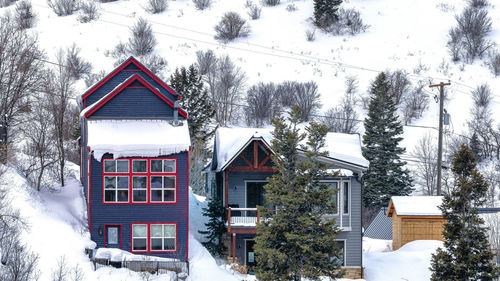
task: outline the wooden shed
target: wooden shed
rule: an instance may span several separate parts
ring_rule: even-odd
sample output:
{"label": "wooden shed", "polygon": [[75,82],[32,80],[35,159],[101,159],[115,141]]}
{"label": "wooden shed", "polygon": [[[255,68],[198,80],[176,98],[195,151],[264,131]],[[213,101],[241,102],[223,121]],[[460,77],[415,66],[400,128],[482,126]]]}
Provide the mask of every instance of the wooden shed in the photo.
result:
{"label": "wooden shed", "polygon": [[443,233],[443,226],[446,221],[443,217],[441,212],[438,207],[442,202],[442,196],[393,196],[390,201],[387,213],[387,217],[392,217],[392,228],[393,250],[397,250],[404,245],[409,242],[417,240],[439,240],[444,241]]}

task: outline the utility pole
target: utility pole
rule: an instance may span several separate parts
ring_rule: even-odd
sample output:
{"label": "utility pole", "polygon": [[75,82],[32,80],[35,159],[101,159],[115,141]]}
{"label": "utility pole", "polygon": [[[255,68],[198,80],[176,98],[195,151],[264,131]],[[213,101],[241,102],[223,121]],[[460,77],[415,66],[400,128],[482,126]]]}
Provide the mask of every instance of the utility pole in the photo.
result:
{"label": "utility pole", "polygon": [[436,190],[437,196],[441,196],[441,188],[442,166],[442,153],[443,147],[442,149],[443,143],[443,120],[444,98],[444,86],[448,86],[452,84],[450,83],[445,83],[441,82],[438,84],[434,84],[429,86],[430,88],[439,87],[440,87],[440,96],[439,100],[440,104],[439,119],[439,127],[438,150],[438,157],[437,164],[438,168],[437,179],[437,186]]}

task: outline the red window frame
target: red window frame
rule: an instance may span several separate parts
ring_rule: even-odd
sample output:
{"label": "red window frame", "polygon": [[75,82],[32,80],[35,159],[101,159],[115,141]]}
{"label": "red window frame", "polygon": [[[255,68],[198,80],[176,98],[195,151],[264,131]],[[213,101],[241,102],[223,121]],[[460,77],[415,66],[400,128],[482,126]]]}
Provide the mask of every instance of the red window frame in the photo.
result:
{"label": "red window frame", "polygon": [[[130,234],[131,232],[130,238],[131,236],[130,245],[131,249],[129,250],[133,253],[177,253],[178,249],[178,223],[174,222],[164,222],[146,223],[138,222],[136,223],[131,223],[130,226]],[[174,225],[175,227],[175,250],[166,250],[168,251],[163,250],[157,251],[159,250],[151,250],[151,225]],[[147,225],[147,234],[146,247],[146,251],[137,251],[133,249],[133,226],[135,225]]]}
{"label": "red window frame", "polygon": [[[147,158],[120,158],[116,159],[110,158],[103,158],[101,163],[102,177],[102,204],[106,205],[123,204],[177,204],[178,190],[178,159],[169,157],[151,157]],[[105,201],[105,193],[104,178],[107,176],[127,176],[129,181],[128,192],[129,192],[128,201],[124,202],[109,202]],[[174,201],[168,202],[151,201],[151,176],[171,176],[175,177],[175,191]],[[147,176],[147,189],[146,202],[133,202],[133,176]],[[104,160],[128,160],[129,170],[128,172],[104,172]],[[151,172],[151,160],[175,160],[175,172]],[[146,172],[133,172],[133,160],[147,160],[147,167]]]}

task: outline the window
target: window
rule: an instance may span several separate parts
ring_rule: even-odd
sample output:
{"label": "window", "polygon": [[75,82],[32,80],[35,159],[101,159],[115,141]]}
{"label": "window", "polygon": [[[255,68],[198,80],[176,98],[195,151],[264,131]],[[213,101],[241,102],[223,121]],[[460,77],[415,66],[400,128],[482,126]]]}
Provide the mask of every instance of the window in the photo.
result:
{"label": "window", "polygon": [[176,183],[176,176],[151,176],[151,202],[171,202],[175,201]]}
{"label": "window", "polygon": [[177,199],[177,159],[140,158],[136,159],[104,159],[102,167],[103,175],[103,202],[111,204],[114,203],[130,203],[135,204],[160,203],[176,203]]}
{"label": "window", "polygon": [[129,190],[129,182],[128,177],[124,176],[104,176],[104,202],[128,202],[129,200],[128,194]]}
{"label": "window", "polygon": [[177,160],[173,159],[155,160],[151,160],[151,172],[154,173],[175,173],[176,171],[176,161]]}
{"label": "window", "polygon": [[121,225],[105,225],[105,247],[112,248],[121,248]]}
{"label": "window", "polygon": [[145,176],[133,176],[132,187],[133,196],[132,199],[133,202],[147,202],[147,177]]}
{"label": "window", "polygon": [[135,251],[147,251],[147,242],[148,238],[147,233],[147,224],[134,224],[136,225],[132,225],[132,250]]}
{"label": "window", "polygon": [[348,214],[349,212],[349,182],[343,182],[343,212],[344,214]]}
{"label": "window", "polygon": [[129,161],[127,160],[104,160],[104,172],[109,173],[128,173],[129,171]]}
{"label": "window", "polygon": [[175,223],[145,223],[143,224],[132,224],[132,251],[135,252],[176,252],[176,241],[177,227]]}
{"label": "window", "polygon": [[337,240],[339,241],[335,241],[337,246],[338,252],[338,256],[331,254],[329,258],[330,258],[330,262],[336,262],[340,264],[341,266],[345,266],[345,240]]}
{"label": "window", "polygon": [[335,207],[333,215],[334,214],[338,214],[339,207],[338,192],[338,182],[325,182],[325,183],[328,187],[328,189],[336,191],[335,194],[332,195],[332,202],[335,203]]}
{"label": "window", "polygon": [[151,231],[151,251],[175,251],[176,247],[176,225],[172,224],[152,224],[150,229]]}

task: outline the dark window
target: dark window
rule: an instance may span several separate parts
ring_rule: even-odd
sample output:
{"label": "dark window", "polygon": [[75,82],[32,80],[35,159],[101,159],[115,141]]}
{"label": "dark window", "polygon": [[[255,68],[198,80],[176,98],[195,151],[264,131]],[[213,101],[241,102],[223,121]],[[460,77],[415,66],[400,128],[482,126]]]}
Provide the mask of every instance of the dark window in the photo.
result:
{"label": "dark window", "polygon": [[338,256],[330,255],[330,262],[338,262],[341,266],[345,266],[345,241],[335,241],[336,243],[339,255]]}
{"label": "dark window", "polygon": [[349,184],[348,182],[344,182],[343,185],[344,185],[343,196],[344,201],[343,204],[343,212],[346,214],[350,213],[349,212]]}
{"label": "dark window", "polygon": [[176,180],[175,176],[151,176],[151,202],[174,202],[175,200],[176,184]]}
{"label": "dark window", "polygon": [[146,173],[147,171],[147,160],[133,160],[133,172],[136,173]]}
{"label": "dark window", "polygon": [[133,176],[133,183],[132,187],[133,191],[133,202],[146,202],[147,200],[147,177],[145,176]]}

